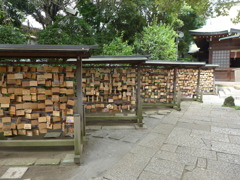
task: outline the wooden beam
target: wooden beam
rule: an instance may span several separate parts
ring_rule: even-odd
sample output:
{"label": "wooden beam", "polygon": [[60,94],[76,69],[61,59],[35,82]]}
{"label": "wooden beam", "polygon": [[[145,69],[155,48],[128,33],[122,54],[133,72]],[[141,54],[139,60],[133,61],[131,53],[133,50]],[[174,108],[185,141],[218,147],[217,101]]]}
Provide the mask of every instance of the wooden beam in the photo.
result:
{"label": "wooden beam", "polygon": [[[83,122],[84,117],[83,108],[83,102],[82,85],[82,76],[83,78],[82,71],[82,61],[81,57],[78,57],[77,60],[76,78],[77,88],[77,114],[81,115],[80,116],[81,122]],[[81,134],[82,136],[81,137],[83,142],[83,136],[84,136],[83,132],[85,131],[83,124],[82,125],[82,127],[80,123],[81,133],[83,134]]]}
{"label": "wooden beam", "polygon": [[82,150],[81,148],[83,140],[83,123],[82,125],[83,119],[83,107],[82,88],[82,61],[81,57],[78,57],[77,60],[76,77],[76,83],[77,87],[76,91],[77,97],[77,101],[76,105],[77,113],[74,117],[74,134],[75,150],[75,154],[74,161],[76,164],[80,164],[80,155]]}
{"label": "wooden beam", "polygon": [[75,51],[67,51],[69,52],[63,51],[46,51],[48,50],[41,51],[37,51],[35,50],[23,52],[24,51],[12,51],[6,50],[4,51],[0,51],[0,57],[3,58],[76,58],[76,56],[80,56],[84,58],[88,58],[90,57],[90,53],[87,51],[89,50],[77,52]]}
{"label": "wooden beam", "polygon": [[198,73],[197,86],[196,93],[198,94],[200,90],[200,81],[201,77],[200,76],[201,72],[201,68],[198,69]]}
{"label": "wooden beam", "polygon": [[176,104],[176,108],[175,109],[179,111],[181,110],[181,104],[182,96],[180,91],[178,91],[177,95]]}
{"label": "wooden beam", "polygon": [[14,65],[20,64],[18,65],[23,64],[54,64],[65,65],[70,64],[74,65],[77,63],[75,62],[65,62],[59,61],[61,62],[56,61],[48,62],[24,62],[20,61],[22,62],[14,61],[0,61],[0,64],[13,64],[14,62]]}
{"label": "wooden beam", "polygon": [[42,140],[0,140],[0,147],[33,147],[50,146],[74,146],[74,140],[72,139],[59,139],[49,140],[46,139]]}
{"label": "wooden beam", "polygon": [[143,103],[143,107],[159,107],[157,106],[161,107],[165,107],[163,106],[168,107],[174,107],[174,106],[173,102],[172,104],[158,103]]}
{"label": "wooden beam", "polygon": [[181,101],[197,101],[197,97],[193,97],[195,98],[181,98]]}
{"label": "wooden beam", "polygon": [[86,118],[85,105],[83,105],[83,137],[86,137]]}
{"label": "wooden beam", "polygon": [[173,84],[173,102],[175,105],[176,101],[176,94],[177,96],[176,92],[177,78],[177,69],[178,68],[174,67],[174,71]]}
{"label": "wooden beam", "polygon": [[141,94],[141,69],[140,64],[138,64],[137,69],[137,82],[136,97],[137,103],[136,107],[136,111],[138,118],[138,124],[141,128],[143,126],[143,122],[142,119],[143,121],[142,110],[142,106],[140,92]]}
{"label": "wooden beam", "polygon": [[112,121],[119,120],[138,120],[139,117],[137,116],[86,116],[86,120],[89,121],[96,121],[94,120],[98,121],[103,120],[101,121],[107,120],[105,121],[110,120],[114,120]]}
{"label": "wooden beam", "polygon": [[202,102],[202,92],[200,88],[201,74],[201,68],[199,68],[198,71],[197,88],[196,91],[195,95],[196,93],[196,100],[200,102]]}
{"label": "wooden beam", "polygon": [[81,130],[81,121],[80,123],[81,119],[79,118],[81,118],[79,114],[75,114],[74,117],[74,153],[75,151],[74,156],[75,154],[74,158],[74,162],[77,164],[80,164],[80,157],[82,150],[82,145]]}

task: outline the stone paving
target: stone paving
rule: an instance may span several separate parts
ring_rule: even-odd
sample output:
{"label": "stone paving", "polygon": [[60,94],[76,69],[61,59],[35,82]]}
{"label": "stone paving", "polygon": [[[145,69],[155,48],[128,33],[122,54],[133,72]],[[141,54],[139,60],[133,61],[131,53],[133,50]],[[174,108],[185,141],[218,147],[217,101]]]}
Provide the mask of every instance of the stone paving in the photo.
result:
{"label": "stone paving", "polygon": [[[146,126],[143,128],[138,128],[134,126],[113,127],[99,126],[88,128],[89,141],[82,157],[81,166],[77,166],[73,164],[73,160],[72,149],[61,151],[57,153],[39,149],[38,151],[24,151],[18,155],[18,151],[0,151],[0,175],[7,171],[8,167],[16,166],[27,166],[30,168],[22,178],[30,178],[33,180],[51,179],[66,180],[64,179],[81,180],[91,179],[100,180],[187,180],[236,180],[240,179],[240,112],[232,108],[221,107],[223,100],[216,96],[204,96],[204,103],[192,102],[182,102],[181,107],[181,111],[170,110],[160,111],[147,111],[144,115],[144,121]],[[34,157],[39,150],[41,152],[38,158]],[[237,100],[236,104],[240,106],[240,103]]]}
{"label": "stone paving", "polygon": [[[122,180],[170,180],[201,180],[205,179],[218,180],[240,180],[240,111],[231,108],[221,107],[223,101],[216,96],[204,96],[204,103],[192,102],[182,102],[182,111],[173,111],[162,119],[159,119],[159,123],[152,129],[150,133],[146,136],[128,153],[101,176],[95,179]],[[156,115],[150,117],[158,118]]]}

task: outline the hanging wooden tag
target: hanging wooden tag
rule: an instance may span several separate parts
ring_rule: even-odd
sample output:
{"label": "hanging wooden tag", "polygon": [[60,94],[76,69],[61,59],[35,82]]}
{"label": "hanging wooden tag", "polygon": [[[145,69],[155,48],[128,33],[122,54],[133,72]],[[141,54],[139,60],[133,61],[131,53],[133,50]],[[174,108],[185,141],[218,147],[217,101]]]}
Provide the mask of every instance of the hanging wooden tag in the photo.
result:
{"label": "hanging wooden tag", "polygon": [[0,66],[0,72],[3,73],[7,72],[7,68],[2,66],[1,68]]}
{"label": "hanging wooden tag", "polygon": [[74,93],[74,89],[67,89],[66,94],[69,95],[73,95]]}
{"label": "hanging wooden tag", "polygon": [[24,95],[23,97],[23,101],[31,101],[32,99],[31,95]]}
{"label": "hanging wooden tag", "polygon": [[72,72],[73,71],[73,67],[71,66],[67,66],[65,70],[67,71],[65,72]]}

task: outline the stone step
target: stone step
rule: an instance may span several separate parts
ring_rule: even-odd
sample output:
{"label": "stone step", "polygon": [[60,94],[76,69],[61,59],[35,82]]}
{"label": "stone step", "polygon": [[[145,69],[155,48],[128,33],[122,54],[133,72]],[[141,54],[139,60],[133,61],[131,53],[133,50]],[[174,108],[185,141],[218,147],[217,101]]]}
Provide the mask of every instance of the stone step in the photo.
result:
{"label": "stone step", "polygon": [[218,92],[220,98],[226,98],[228,96],[224,93],[225,92],[221,90],[221,91]]}
{"label": "stone step", "polygon": [[231,95],[232,91],[231,92],[230,88],[223,88],[223,90],[226,96],[227,95]]}

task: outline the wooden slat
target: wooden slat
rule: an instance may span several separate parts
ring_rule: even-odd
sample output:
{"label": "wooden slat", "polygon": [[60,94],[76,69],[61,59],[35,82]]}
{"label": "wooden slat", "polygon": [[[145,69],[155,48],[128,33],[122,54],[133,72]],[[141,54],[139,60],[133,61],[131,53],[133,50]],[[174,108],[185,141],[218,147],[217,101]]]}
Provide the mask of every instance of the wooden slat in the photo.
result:
{"label": "wooden slat", "polygon": [[175,105],[173,104],[159,103],[143,103],[143,107],[155,107],[160,106],[158,107],[162,106],[165,107],[163,106],[168,107],[172,107]]}
{"label": "wooden slat", "polygon": [[86,120],[89,121],[96,121],[100,120],[98,121],[103,120],[101,121],[108,120],[113,120],[111,121],[120,120],[137,120],[138,118],[138,116],[118,116],[120,117],[116,116],[86,116]]}
{"label": "wooden slat", "polygon": [[74,140],[72,139],[65,139],[49,140],[43,139],[45,140],[0,140],[0,147],[15,147],[19,146],[24,147],[47,146],[74,146]]}

